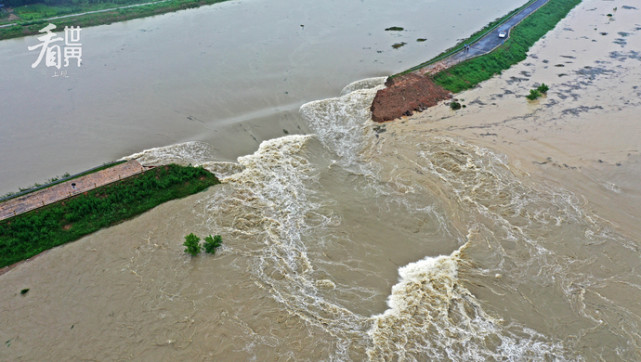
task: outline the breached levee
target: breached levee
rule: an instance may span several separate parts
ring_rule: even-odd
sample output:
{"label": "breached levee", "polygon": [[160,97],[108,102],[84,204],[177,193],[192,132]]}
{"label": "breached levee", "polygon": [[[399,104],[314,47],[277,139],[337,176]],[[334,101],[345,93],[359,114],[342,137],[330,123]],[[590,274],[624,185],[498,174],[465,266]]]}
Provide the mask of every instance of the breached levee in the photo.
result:
{"label": "breached levee", "polygon": [[[466,93],[465,98],[490,103],[496,95],[498,107],[468,107],[450,119],[434,120],[445,107],[437,107],[410,121],[379,125],[372,122],[368,107],[381,81],[368,80],[351,84],[339,97],[310,102],[300,109],[316,135],[291,135],[263,142],[257,151],[233,162],[215,162],[215,151],[201,142],[144,152],[142,162],[167,159],[203,165],[222,175],[223,185],[192,198],[176,201],[75,244],[42,258],[3,276],[3,307],[20,313],[3,313],[7,359],[67,359],[71,356],[98,356],[103,359],[238,360],[510,360],[639,360],[641,319],[637,300],[641,299],[638,240],[621,237],[586,206],[580,195],[532,175],[508,151],[477,140],[492,137],[484,133],[468,139],[465,132],[454,133],[452,124],[471,132],[497,132],[496,137],[542,157],[559,155],[548,137],[564,123],[575,134],[575,125],[590,127],[589,116],[617,115],[603,99],[629,112],[631,125],[639,105],[631,90],[638,69],[636,58],[613,58],[606,53],[600,58],[565,64],[568,81],[559,81],[536,116],[501,124],[532,109],[514,95],[523,87],[504,87],[517,70],[512,70],[480,92]],[[222,233],[226,244],[215,257],[189,259],[180,246],[184,234]],[[613,8],[609,3],[598,4],[599,10],[575,15],[587,24],[583,30],[574,24],[554,37],[580,37]],[[607,20],[610,34],[628,31],[627,41],[636,46],[641,31],[619,27],[625,13],[639,10],[619,8],[616,21]],[[605,110],[572,119],[560,117],[567,107],[580,103],[604,105]],[[549,77],[558,77],[551,64],[565,62],[569,58],[537,52],[539,65],[521,69],[541,71],[549,61]],[[551,142],[536,149],[505,131],[510,128]],[[611,88],[585,81],[603,68]],[[624,183],[604,196],[630,195]],[[610,66],[630,68],[634,73],[609,72]],[[617,103],[622,79],[626,79],[623,102]],[[136,343],[123,343],[122,335],[136,334]],[[508,104],[524,106],[502,115]],[[634,164],[612,165],[612,169],[638,165],[638,153]],[[25,298],[17,293],[28,286],[32,289]],[[564,181],[579,174],[568,169]],[[561,139],[578,143],[582,138],[575,136]],[[588,73],[583,65],[601,64]],[[595,32],[597,39],[615,40]],[[38,339],[39,349],[26,342]],[[614,127],[608,118],[604,131]]]}
{"label": "breached levee", "polygon": [[[332,210],[335,206],[321,198],[317,179],[327,168],[339,168],[350,174],[367,180],[375,206],[379,204],[378,195],[392,195],[404,197],[397,184],[380,173],[379,164],[363,156],[368,144],[376,139],[368,106],[381,86],[382,78],[352,83],[340,97],[309,102],[301,107],[301,113],[316,135],[292,135],[262,142],[255,154],[240,157],[237,163],[214,162],[205,144],[195,142],[144,151],[134,156],[142,162],[157,162],[165,159],[202,165],[223,174],[221,180],[228,189],[205,200],[210,230],[221,230],[229,240],[226,246],[246,258],[248,277],[262,290],[266,290],[283,312],[295,318],[289,328],[294,327],[305,335],[286,337],[307,340],[313,336],[323,336],[323,341],[315,340],[322,356],[344,360],[437,359],[482,360],[507,356],[522,358],[541,358],[562,354],[562,347],[535,331],[519,325],[504,326],[501,318],[491,316],[459,278],[459,264],[467,262],[461,255],[467,243],[449,255],[428,256],[399,268],[400,281],[394,285],[388,298],[388,309],[381,314],[377,311],[356,312],[354,301],[342,299],[357,290],[345,280],[335,279],[325,268],[350,264],[348,259],[324,259],[332,250],[323,251],[323,234],[344,233],[348,222]],[[253,353],[258,353],[265,337],[258,332],[245,342]],[[251,320],[254,306],[247,301],[248,315],[240,314],[235,318]],[[383,239],[364,241],[384,248],[393,246]],[[409,212],[427,213],[428,207]],[[358,291],[374,295],[373,291]],[[377,292],[386,294],[388,289]],[[296,352],[292,356],[303,357]]]}
{"label": "breached levee", "polygon": [[[348,346],[356,347],[366,345],[365,354],[369,360],[412,360],[424,358],[438,360],[475,360],[500,359],[506,356],[518,358],[547,358],[564,354],[562,345],[527,327],[514,323],[507,327],[503,325],[504,321],[485,312],[476,297],[465,287],[458,274],[459,264],[466,262],[461,255],[467,243],[448,255],[430,256],[398,268],[400,280],[393,288],[388,298],[388,309],[383,313],[352,319],[349,325],[366,328],[365,340],[347,342]],[[339,97],[310,102],[301,107],[301,112],[325,147],[340,157],[337,162],[352,171],[357,171],[371,179],[372,196],[408,192],[409,187],[398,187],[393,174],[389,180],[378,168],[385,167],[377,162],[372,163],[366,145],[378,139],[372,129],[371,113],[367,108],[377,91],[380,95],[382,85],[380,79],[356,82],[346,88]],[[434,208],[428,207],[415,212],[423,213]],[[353,334],[340,333],[344,337],[353,337]],[[338,323],[336,327],[348,324]],[[453,149],[461,146],[453,144]]]}
{"label": "breached levee", "polygon": [[341,163],[346,167],[364,165],[359,159],[368,133],[367,129],[370,124],[371,113],[368,108],[375,97],[376,92],[382,88],[382,84],[385,78],[370,78],[351,83],[344,88],[339,97],[330,98],[309,102],[301,106],[300,111],[301,116],[305,119],[316,136],[326,148],[337,155]]}
{"label": "breached levee", "polygon": [[[238,232],[262,236],[271,258],[262,258],[262,264],[251,271],[284,311],[301,319],[296,322],[317,334],[313,341],[322,345],[314,359],[365,360],[537,360],[599,358],[629,360],[638,357],[639,316],[633,304],[641,284],[637,274],[628,272],[638,264],[638,244],[614,233],[585,208],[575,194],[530,180],[505,154],[426,129],[418,122],[388,124],[385,133],[375,134],[368,105],[382,86],[380,78],[347,85],[339,97],[306,103],[300,111],[316,134],[304,140],[287,138],[265,144],[257,154],[230,168],[240,174],[226,179],[239,186],[238,200],[212,202],[212,219],[235,212],[235,205],[246,207],[245,216],[234,215]],[[336,266],[350,263],[347,246],[337,251],[325,250],[334,260],[318,259],[326,254],[312,250],[314,243],[328,243],[307,233],[332,233],[336,224],[343,234],[346,221],[337,214],[330,214],[308,193],[317,191],[314,185],[320,171],[341,167],[352,174],[365,175],[371,186],[393,195],[402,203],[421,192],[440,192],[450,205],[440,216],[456,246],[447,250],[411,254],[416,258],[397,263],[399,281],[380,292],[387,298],[387,308],[369,308],[366,313],[340,298],[353,291],[346,280],[318,272],[322,265]],[[362,237],[360,243],[404,248],[403,236],[386,239],[377,235],[373,238]],[[406,220],[390,211],[379,222],[391,227]],[[331,220],[310,226],[306,215],[331,215]],[[331,153],[329,161],[319,167],[316,159],[322,148]],[[353,191],[355,185],[344,183],[336,189]],[[409,189],[406,199],[393,192]],[[427,239],[429,235],[417,227],[415,233]],[[372,192],[364,202],[370,202],[380,193]],[[264,187],[258,179],[280,187]],[[294,175],[270,175],[285,170]],[[360,259],[373,259],[370,254],[362,253]],[[286,166],[294,157],[297,167]],[[239,177],[245,166],[252,171]],[[612,264],[628,257],[634,261]],[[425,209],[411,209],[418,216]],[[297,340],[310,341],[307,334]]]}
{"label": "breached levee", "polygon": [[[84,241],[101,245],[101,252],[119,257],[102,261],[102,254],[83,250],[81,242],[66,249],[75,271],[93,270],[94,279],[74,281],[76,304],[86,307],[77,312],[82,319],[96,312],[95,301],[109,291],[108,306],[119,318],[97,320],[92,326],[76,324],[74,331],[83,331],[71,339],[58,333],[59,324],[49,322],[40,329],[31,326],[42,321],[26,321],[26,327],[44,336],[44,343],[93,348],[91,331],[100,330],[105,359],[148,356],[190,360],[204,356],[218,360],[280,359],[311,360],[428,360],[547,359],[567,356],[567,343],[537,326],[511,319],[475,290],[467,269],[483,262],[473,251],[490,243],[500,252],[503,241],[525,240],[512,250],[538,262],[534,236],[519,237],[518,229],[535,230],[542,221],[518,219],[522,196],[536,193],[520,186],[501,159],[488,151],[457,142],[403,132],[399,122],[377,135],[368,106],[382,83],[376,80],[355,83],[343,96],[307,103],[300,109],[316,135],[290,135],[262,142],[255,153],[238,158],[237,163],[217,162],[214,148],[204,143],[192,142],[147,150],[132,156],[144,164],[171,162],[201,165],[221,175],[222,185],[193,198],[176,201]],[[201,235],[220,233],[226,242],[215,258],[188,258],[181,247],[182,237],[191,232]],[[142,342],[119,351],[126,328],[134,328]],[[51,298],[49,311],[64,310],[65,298]],[[519,275],[502,264],[491,273],[505,273],[504,281]],[[434,196],[440,187],[454,204],[446,207]],[[47,295],[60,286],[47,280],[37,287]],[[470,236],[469,227],[486,232],[487,239]],[[52,275],[59,275],[64,266],[45,264]],[[507,266],[519,260],[507,254]],[[505,285],[527,285],[531,279]],[[19,325],[14,319],[7,319],[7,325]],[[512,239],[501,237],[508,232],[516,236]],[[65,349],[53,356],[62,359]],[[502,201],[499,209],[493,202]]]}

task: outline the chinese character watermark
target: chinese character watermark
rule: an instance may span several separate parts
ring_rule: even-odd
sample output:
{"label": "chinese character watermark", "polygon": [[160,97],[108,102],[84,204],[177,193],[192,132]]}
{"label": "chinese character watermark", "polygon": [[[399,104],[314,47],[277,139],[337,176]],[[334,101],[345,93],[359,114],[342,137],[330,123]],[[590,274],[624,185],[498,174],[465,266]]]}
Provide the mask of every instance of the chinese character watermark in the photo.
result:
{"label": "chinese character watermark", "polygon": [[[40,52],[37,59],[30,67],[36,68],[44,58],[46,67],[54,67],[60,70],[62,66],[68,67],[71,61],[76,60],[76,66],[80,68],[82,59],[82,45],[80,42],[80,27],[71,27],[65,26],[64,31],[64,40],[51,31],[57,27],[53,24],[49,24],[39,31],[42,35],[37,38],[41,43],[33,46],[29,46],[27,50],[32,51],[40,48]],[[64,41],[64,48],[55,43]]]}
{"label": "chinese character watermark", "polygon": [[53,77],[59,77],[68,78],[67,70],[61,70],[60,72],[56,71],[55,70],[54,75],[51,76]]}

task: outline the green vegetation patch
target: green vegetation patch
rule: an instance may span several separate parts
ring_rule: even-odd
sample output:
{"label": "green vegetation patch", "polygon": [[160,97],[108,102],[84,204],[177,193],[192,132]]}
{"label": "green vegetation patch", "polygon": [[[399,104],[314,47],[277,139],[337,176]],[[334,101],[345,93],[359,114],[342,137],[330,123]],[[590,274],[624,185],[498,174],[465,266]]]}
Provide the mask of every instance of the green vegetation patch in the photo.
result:
{"label": "green vegetation patch", "polygon": [[539,98],[542,94],[537,90],[535,89],[531,89],[529,94],[525,97],[529,100],[535,100]]}
{"label": "green vegetation patch", "polygon": [[185,241],[182,246],[186,246],[184,252],[189,254],[193,257],[197,256],[201,251],[204,247],[205,252],[209,254],[215,255],[216,250],[222,245],[222,238],[219,234],[212,237],[212,235],[205,237],[204,244],[200,245],[200,239],[196,234],[191,233],[185,236]]}
{"label": "green vegetation patch", "polygon": [[510,38],[502,45],[490,53],[464,62],[435,75],[434,82],[452,92],[456,93],[474,87],[481,82],[488,79],[515,64],[525,59],[529,48],[550,30],[554,28],[559,21],[565,17],[570,10],[580,3],[580,0],[551,0],[512,29]]}
{"label": "green vegetation patch", "polygon": [[222,239],[221,235],[217,235],[213,236],[213,237],[210,235],[205,238],[204,247],[205,251],[210,254],[214,255],[217,249],[222,245]]}
{"label": "green vegetation patch", "polygon": [[402,27],[395,26],[387,28],[386,27],[385,31],[402,31],[405,29]]}
{"label": "green vegetation patch", "polygon": [[487,25],[482,29],[476,32],[466,39],[461,40],[457,44],[435,57],[418,65],[399,73],[392,75],[391,78],[406,74],[420,69],[446,58],[464,49],[466,44],[472,44],[497,28],[507,20],[537,0],[530,0],[529,2],[514,10],[502,17],[496,19]]}
{"label": "green vegetation patch", "polygon": [[200,239],[199,237],[192,233],[188,234],[190,235],[185,236],[185,241],[182,245],[186,247],[184,251],[189,254],[193,257],[200,253],[201,250]]}
{"label": "green vegetation patch", "polygon": [[0,268],[28,258],[54,247],[74,240],[142,213],[164,202],[194,194],[220,182],[213,174],[200,167],[186,167],[175,165],[169,165],[156,168],[132,177],[47,206],[0,222]]}
{"label": "green vegetation patch", "polygon": [[532,101],[537,99],[543,95],[546,94],[549,89],[549,87],[544,83],[543,82],[540,86],[535,89],[531,89],[529,93],[526,97],[527,99]]}
{"label": "green vegetation patch", "polygon": [[538,91],[543,94],[546,94],[548,92],[549,88],[545,83],[543,83],[537,87],[537,91]]}

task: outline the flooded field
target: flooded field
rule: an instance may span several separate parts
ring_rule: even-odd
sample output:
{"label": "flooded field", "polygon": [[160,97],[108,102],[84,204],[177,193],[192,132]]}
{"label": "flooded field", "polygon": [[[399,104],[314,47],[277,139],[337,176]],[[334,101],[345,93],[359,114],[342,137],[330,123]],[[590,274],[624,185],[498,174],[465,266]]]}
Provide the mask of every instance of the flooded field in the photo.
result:
{"label": "flooded field", "polygon": [[[528,59],[472,90],[456,95],[465,108],[454,112],[445,103],[401,120],[380,125],[371,122],[369,106],[385,77],[354,83],[332,97],[304,103],[296,116],[309,132],[285,135],[261,142],[257,150],[232,161],[221,158],[216,144],[199,140],[145,150],[130,156],[147,165],[169,162],[202,165],[219,175],[224,183],[192,197],[166,203],[136,218],[41,255],[0,276],[2,359],[265,360],[641,360],[641,273],[640,243],[641,167],[640,85],[641,9],[623,1],[586,0],[531,50]],[[193,258],[183,253],[182,238],[192,232],[198,235],[222,234],[223,246],[215,256],[203,255]],[[526,101],[525,94],[542,82],[551,88],[546,96],[535,102]]]}

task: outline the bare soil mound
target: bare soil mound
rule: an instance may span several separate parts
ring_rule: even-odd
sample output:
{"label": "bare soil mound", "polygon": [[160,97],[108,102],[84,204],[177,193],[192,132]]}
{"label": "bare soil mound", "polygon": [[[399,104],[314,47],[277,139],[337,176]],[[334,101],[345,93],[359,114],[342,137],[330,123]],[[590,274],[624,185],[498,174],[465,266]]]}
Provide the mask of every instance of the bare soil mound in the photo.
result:
{"label": "bare soil mound", "polygon": [[384,122],[411,115],[414,111],[421,111],[429,107],[436,105],[440,101],[451,98],[451,94],[443,88],[437,85],[428,77],[410,73],[410,74],[388,79],[385,88],[378,91],[371,106],[372,115],[372,119],[377,122]]}

